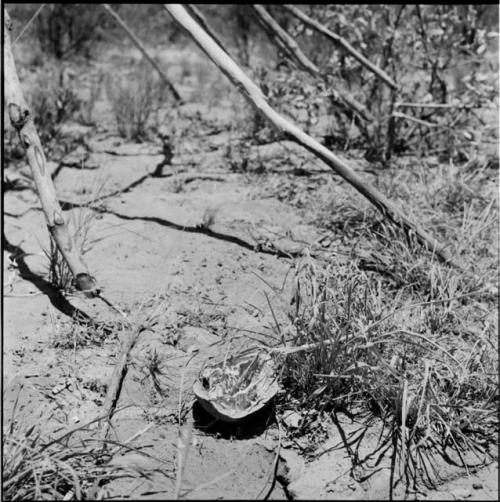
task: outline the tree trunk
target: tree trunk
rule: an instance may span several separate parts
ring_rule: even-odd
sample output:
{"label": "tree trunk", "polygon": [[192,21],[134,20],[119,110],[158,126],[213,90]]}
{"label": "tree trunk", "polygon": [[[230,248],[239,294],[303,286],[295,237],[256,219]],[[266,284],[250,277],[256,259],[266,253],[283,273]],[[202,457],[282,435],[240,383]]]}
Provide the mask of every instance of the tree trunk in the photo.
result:
{"label": "tree trunk", "polygon": [[90,296],[95,296],[99,295],[99,289],[95,280],[89,273],[80,253],[76,247],[71,236],[61,208],[57,200],[55,189],[50,173],[46,165],[46,160],[38,134],[34,124],[32,114],[26,103],[17,73],[11,47],[11,21],[7,12],[4,8],[4,101],[13,127],[17,131],[33,176],[49,231],[73,275],[76,288]]}
{"label": "tree trunk", "polygon": [[382,214],[411,234],[415,235],[430,251],[435,253],[445,261],[460,268],[444,246],[438,242],[418,225],[413,222],[395,205],[376,189],[366,183],[353,171],[349,165],[296,126],[280,115],[269,105],[260,89],[210,37],[189,15],[181,4],[164,4],[164,8],[172,17],[193,39],[197,44],[238,89],[252,106],[264,117],[268,119],[278,131],[285,133],[290,139],[301,145],[323,161],[338,174],[354,187],[382,212]]}

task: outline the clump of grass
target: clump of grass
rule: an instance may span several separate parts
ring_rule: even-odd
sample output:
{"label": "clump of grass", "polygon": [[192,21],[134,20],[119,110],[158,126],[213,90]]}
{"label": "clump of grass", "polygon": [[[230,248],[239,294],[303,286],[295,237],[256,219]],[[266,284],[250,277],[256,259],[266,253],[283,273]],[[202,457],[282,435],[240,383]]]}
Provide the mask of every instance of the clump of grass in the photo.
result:
{"label": "clump of grass", "polygon": [[140,142],[148,138],[150,134],[150,121],[164,99],[162,86],[149,69],[144,64],[138,65],[126,76],[122,75],[110,76],[106,79],[106,89],[108,98],[111,103],[119,134],[124,138]]}
{"label": "clump of grass", "polygon": [[54,322],[51,343],[54,348],[77,350],[76,349],[92,345],[97,346],[102,346],[105,342],[110,340],[110,336],[121,328],[114,323],[99,323],[92,320],[82,320],[73,318],[69,321],[60,324]]}
{"label": "clump of grass", "polygon": [[[90,232],[93,221],[100,215],[90,207],[90,202],[98,200],[105,184],[101,183],[96,179],[89,189],[90,198],[89,203],[71,211],[70,216],[67,223],[75,245],[82,256],[86,254],[99,239],[90,239]],[[61,291],[72,291],[73,274],[58,248],[54,240],[51,235],[49,249],[42,248],[48,260],[48,278],[51,284],[57,289]]]}
{"label": "clump of grass", "polygon": [[[3,497],[8,500],[101,500],[106,494],[107,490],[104,485],[108,482],[119,478],[150,479],[151,473],[158,472],[171,482],[172,478],[172,469],[169,463],[144,451],[144,447],[134,446],[133,442],[149,429],[151,425],[136,433],[124,442],[102,440],[88,434],[89,426],[102,418],[98,418],[68,432],[50,432],[48,428],[57,426],[55,412],[42,408],[37,416],[28,417],[20,413],[21,407],[19,403],[22,387],[21,386],[10,417],[5,419],[3,433],[2,483]],[[126,449],[127,455],[118,455]]]}
{"label": "clump of grass", "polygon": [[[480,335],[472,338],[463,323],[471,313],[473,298],[459,295],[455,288],[438,289],[429,301],[415,301],[410,290],[385,288],[381,279],[361,271],[355,265],[319,267],[307,256],[296,266],[293,306],[289,313],[287,346],[282,364],[282,382],[287,391],[286,402],[294,401],[300,407],[335,413],[339,410],[361,410],[371,416],[382,418],[386,427],[385,441],[393,444],[395,458],[408,482],[415,482],[422,471],[432,477],[429,466],[433,455],[442,455],[465,467],[471,463],[471,454],[479,464],[485,458],[488,446],[496,440],[498,393],[498,369],[497,345],[493,325],[485,325]],[[431,318],[440,320],[432,326]],[[452,296],[444,297],[445,291]]]}
{"label": "clump of grass", "polygon": [[4,500],[81,500],[93,481],[105,474],[105,469],[99,466],[99,454],[92,445],[90,447],[77,439],[75,433],[62,436],[60,440],[51,438],[50,434],[42,432],[42,424],[48,424],[54,417],[52,413],[43,408],[38,416],[30,420],[19,414],[18,405],[19,393],[11,416],[5,419],[3,438],[2,487]]}

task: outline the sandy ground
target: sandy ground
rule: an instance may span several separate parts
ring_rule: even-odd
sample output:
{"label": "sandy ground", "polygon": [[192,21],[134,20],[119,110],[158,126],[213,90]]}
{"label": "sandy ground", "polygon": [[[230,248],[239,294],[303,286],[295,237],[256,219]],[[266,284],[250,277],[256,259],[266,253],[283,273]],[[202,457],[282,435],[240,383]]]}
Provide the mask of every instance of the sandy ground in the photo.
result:
{"label": "sandy ground", "polygon": [[[230,339],[234,348],[273,336],[272,319],[265,292],[276,306],[287,294],[289,285],[286,281],[280,298],[267,284],[281,288],[294,259],[306,246],[331,260],[345,261],[347,253],[341,233],[329,236],[328,246],[318,244],[324,236],[293,206],[278,200],[278,194],[295,183],[298,189],[356,197],[356,204],[365,204],[342,183],[334,182],[312,158],[285,142],[270,150],[268,146],[258,147],[267,167],[275,163],[275,172],[251,175],[230,171],[225,151],[230,138],[227,133],[207,130],[195,144],[176,153],[172,165],[165,167],[162,178],[149,176],[163,159],[158,144],[131,145],[105,131],[88,140],[90,155],[86,169],[64,166],[57,174],[56,185],[60,199],[76,207],[65,212],[77,219],[83,211],[77,207],[101,187],[100,195],[123,191],[101,202],[102,211],[93,213],[88,233],[86,262],[103,287],[104,295],[134,319],[149,312],[153,297],[162,306],[156,328],[142,334],[133,352],[133,364],[125,379],[119,405],[128,407],[114,416],[112,436],[121,442],[145,430],[134,442],[155,456],[158,469],[148,480],[131,477],[105,485],[101,494],[114,497],[168,498],[174,495],[179,411],[185,413],[183,428],[194,428],[182,484],[188,498],[219,498],[246,499],[264,496],[270,490],[270,499],[387,499],[389,495],[388,458],[369,473],[352,472],[349,456],[333,424],[325,424],[328,433],[307,456],[299,445],[282,437],[276,480],[273,484],[279,434],[276,425],[257,424],[249,431],[207,428],[202,411],[189,411],[193,398],[189,390],[203,363],[224,348]],[[9,413],[19,392],[23,416],[35,416],[41,409],[56,410],[58,426],[69,427],[95,419],[101,413],[106,386],[113,371],[123,332],[119,328],[120,316],[99,301],[72,295],[62,298],[47,284],[47,233],[37,197],[29,188],[5,193],[4,283],[9,283],[4,300],[4,412]],[[444,464],[438,466],[443,478],[434,489],[424,488],[409,499],[498,500],[497,463],[465,473]],[[96,320],[111,323],[111,330],[105,333],[77,328],[70,318],[78,308]],[[145,369],[154,352],[163,363],[162,396],[157,393]],[[149,469],[153,460],[131,453],[117,456],[115,463],[138,463]],[[376,426],[364,442],[366,454],[375,447]],[[301,165],[309,175],[297,178],[293,170]],[[19,258],[17,268],[9,265],[11,256]],[[405,496],[400,486],[395,489],[394,498]],[[185,115],[193,114],[193,105],[186,105]],[[355,426],[345,417],[346,431]],[[47,430],[56,426],[47,420]]]}

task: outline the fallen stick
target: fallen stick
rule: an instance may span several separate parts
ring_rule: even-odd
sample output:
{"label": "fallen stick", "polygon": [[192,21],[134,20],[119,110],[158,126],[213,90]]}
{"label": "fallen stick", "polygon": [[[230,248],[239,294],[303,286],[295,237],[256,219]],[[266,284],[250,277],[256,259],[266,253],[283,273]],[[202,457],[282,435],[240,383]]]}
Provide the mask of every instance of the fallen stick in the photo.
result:
{"label": "fallen stick", "polygon": [[344,161],[299,128],[278,113],[270,106],[261,90],[241,69],[192,18],[181,4],[164,4],[164,8],[172,17],[193,39],[197,44],[236,87],[251,105],[279,131],[283,132],[288,138],[304,147],[327,164],[332,169],[368,199],[384,215],[407,232],[416,236],[420,242],[446,262],[460,268],[460,264],[453,258],[446,248],[418,225],[411,220],[394,204],[376,189],[368,184]]}
{"label": "fallen stick", "polygon": [[109,4],[101,4],[108,14],[115,19],[115,20],[125,32],[131,40],[154,68],[171,92],[176,101],[182,104],[183,100],[174,86],[169,79],[150,54],[142,43],[115,10],[113,10]]}
{"label": "fallen stick", "polygon": [[76,246],[70,233],[61,208],[57,200],[56,192],[46,160],[38,133],[34,124],[32,113],[26,103],[16,69],[11,46],[11,38],[10,34],[12,25],[8,12],[4,8],[4,100],[12,126],[17,131],[21,143],[25,150],[25,154],[30,168],[48,228],[50,233],[69,268],[73,276],[75,287],[90,297],[96,296],[99,292],[99,288],[95,279],[90,274]]}
{"label": "fallen stick", "polygon": [[[130,353],[137,341],[140,334],[148,328],[141,324],[129,333],[127,337],[122,341],[122,345],[119,353],[117,357],[117,361],[108,387],[104,404],[105,416],[108,418],[100,424],[103,424],[101,437],[104,441],[107,438],[111,424],[111,420],[115,411],[120,395],[122,384],[128,371],[128,362]],[[106,443],[102,444],[105,448]]]}
{"label": "fallen stick", "polygon": [[327,37],[340,46],[357,60],[364,66],[377,76],[390,87],[394,90],[398,88],[397,84],[392,80],[386,72],[372,63],[358,51],[344,38],[325,27],[315,20],[308,16],[297,7],[290,5],[283,5],[282,7],[284,8],[294,16],[299,19],[305,24]]}

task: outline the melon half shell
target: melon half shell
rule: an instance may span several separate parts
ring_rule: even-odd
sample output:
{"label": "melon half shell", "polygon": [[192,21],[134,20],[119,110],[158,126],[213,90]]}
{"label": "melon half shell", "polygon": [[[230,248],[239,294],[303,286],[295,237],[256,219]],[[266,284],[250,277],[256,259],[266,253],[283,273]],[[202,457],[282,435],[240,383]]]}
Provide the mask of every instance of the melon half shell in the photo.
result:
{"label": "melon half shell", "polygon": [[247,418],[262,409],[269,403],[279,390],[273,359],[267,353],[250,349],[244,352],[203,368],[193,386],[193,392],[203,408],[210,414],[216,418],[226,422],[235,422]]}

